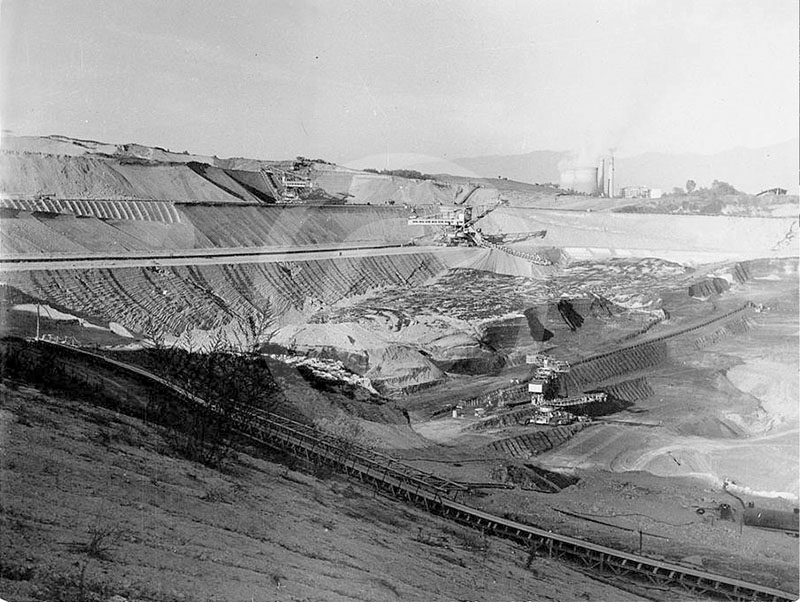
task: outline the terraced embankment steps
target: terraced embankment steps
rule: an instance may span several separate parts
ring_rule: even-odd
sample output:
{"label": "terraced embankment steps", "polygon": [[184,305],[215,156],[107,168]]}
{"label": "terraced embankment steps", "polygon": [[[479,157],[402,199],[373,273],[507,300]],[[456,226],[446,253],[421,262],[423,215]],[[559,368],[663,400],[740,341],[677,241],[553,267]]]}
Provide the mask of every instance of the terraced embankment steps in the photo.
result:
{"label": "terraced embankment steps", "polygon": [[636,371],[651,368],[659,365],[667,360],[667,344],[662,340],[640,344],[579,362],[574,363],[571,371],[566,378],[567,387],[570,392],[578,391],[588,384],[601,382]]}
{"label": "terraced embankment steps", "polygon": [[647,381],[646,377],[639,377],[608,386],[602,388],[610,397],[632,403],[649,397],[653,395],[654,391]]}
{"label": "terraced embankment steps", "polygon": [[740,262],[735,264],[734,268],[733,275],[736,281],[740,283],[744,283],[751,279],[750,271],[745,263]]}
{"label": "terraced embankment steps", "polygon": [[730,288],[728,281],[722,278],[718,278],[707,278],[699,282],[694,283],[689,286],[688,293],[690,297],[701,298],[706,298],[722,294]]}
{"label": "terraced embankment steps", "polygon": [[485,447],[485,449],[510,457],[527,459],[550,450],[566,442],[576,433],[586,428],[584,423],[573,423],[575,424],[552,427],[547,427],[524,434],[495,441]]}
{"label": "terraced embankment steps", "polygon": [[748,319],[746,315],[738,319],[733,320],[723,325],[711,332],[703,335],[694,340],[695,349],[700,349],[714,344],[727,337],[743,334],[750,330],[753,326],[753,322]]}

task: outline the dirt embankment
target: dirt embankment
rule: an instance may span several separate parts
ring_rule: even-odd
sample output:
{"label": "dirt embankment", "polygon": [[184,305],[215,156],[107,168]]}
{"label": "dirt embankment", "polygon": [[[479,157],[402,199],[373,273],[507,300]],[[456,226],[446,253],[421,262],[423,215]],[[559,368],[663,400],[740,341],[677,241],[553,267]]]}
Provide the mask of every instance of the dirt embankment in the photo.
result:
{"label": "dirt embankment", "polygon": [[143,601],[244,600],[261,599],[350,601],[404,599],[447,601],[479,595],[496,600],[529,599],[532,590],[551,599],[577,601],[592,598],[637,600],[641,598],[597,582],[552,560],[537,559],[531,570],[525,567],[525,553],[501,540],[489,539],[395,502],[374,497],[372,492],[326,474],[319,479],[264,459],[257,453],[243,453],[224,471],[213,471],[170,454],[168,439],[156,428],[124,415],[23,387],[14,390],[1,387],[0,423],[8,445],[2,458],[4,525],[0,532],[4,553],[0,562],[0,588],[6,598],[23,601],[54,600],[108,600],[115,596]]}
{"label": "dirt embankment", "polygon": [[302,206],[258,207],[251,206],[234,209],[209,206],[185,206],[180,207],[181,214],[215,247],[249,247],[323,244],[328,242],[359,243],[367,242],[380,243],[401,243],[408,242],[422,231],[421,227],[408,225],[408,211],[402,208],[382,207],[306,207]]}
{"label": "dirt embankment", "polygon": [[497,200],[498,196],[496,191],[488,189],[481,189],[473,185],[452,183],[425,179],[421,180],[359,171],[324,165],[316,165],[311,175],[315,184],[330,194],[344,197],[348,203],[369,203],[375,205],[396,205],[475,204]]}
{"label": "dirt embankment", "polygon": [[212,330],[233,322],[268,303],[277,316],[286,320],[297,319],[303,314],[382,286],[419,284],[446,268],[435,256],[425,254],[404,255],[278,263],[217,265],[73,270],[53,270],[7,273],[5,282],[39,299],[49,299],[73,311],[119,322],[129,328],[141,333],[151,323],[171,335],[178,336],[188,329]]}
{"label": "dirt embankment", "polygon": [[6,196],[21,197],[52,196],[58,198],[139,199],[144,200],[226,202],[236,203],[242,202],[242,198],[224,190],[185,165],[155,164],[133,160],[122,160],[88,155],[75,157],[54,155],[22,154],[3,152],[0,156],[0,192]]}
{"label": "dirt embankment", "polygon": [[763,257],[797,256],[796,246],[778,244],[797,229],[797,218],[757,218],[713,216],[646,215],[549,211],[501,207],[480,220],[477,225],[488,234],[525,231],[547,231],[545,238],[530,241],[526,244],[561,248],[574,257],[658,257],[664,259],[700,263],[726,259],[751,259]]}
{"label": "dirt embankment", "polygon": [[79,200],[67,201],[41,199],[37,200],[4,200],[0,215],[0,226],[3,230],[2,251],[8,254],[72,253],[113,252],[123,254],[127,251],[173,251],[182,249],[287,247],[305,245],[344,244],[405,244],[422,234],[422,227],[407,225],[407,211],[401,208],[383,207],[322,207],[234,205],[199,205],[144,201]]}
{"label": "dirt embankment", "polygon": [[[165,341],[198,348],[220,333],[238,345],[248,316],[266,307],[274,315],[276,332],[272,342],[291,352],[340,360],[351,370],[372,380],[374,385],[387,392],[409,392],[445,379],[444,371],[465,372],[492,370],[500,360],[476,337],[469,324],[437,324],[386,308],[368,309],[358,320],[331,322],[323,317],[331,307],[347,308],[355,300],[381,295],[388,288],[409,292],[448,269],[435,254],[417,254],[286,262],[131,268],[52,270],[7,273],[6,283],[33,299],[45,300],[67,315],[86,317],[102,325],[114,323],[140,337]],[[41,315],[42,332],[96,342],[98,335],[68,321],[53,321],[47,308]],[[22,313],[12,307],[4,308],[13,323],[22,321]],[[32,315],[24,315],[28,336],[35,334]]]}

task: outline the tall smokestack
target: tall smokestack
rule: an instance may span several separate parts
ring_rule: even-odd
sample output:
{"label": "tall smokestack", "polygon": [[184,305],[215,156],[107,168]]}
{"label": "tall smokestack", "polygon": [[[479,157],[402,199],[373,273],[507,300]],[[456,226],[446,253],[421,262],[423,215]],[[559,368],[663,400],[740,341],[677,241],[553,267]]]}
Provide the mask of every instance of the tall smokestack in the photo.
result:
{"label": "tall smokestack", "polygon": [[614,189],[615,170],[614,157],[612,153],[609,159],[609,168],[607,176],[607,194],[609,198],[614,198],[615,187]]}
{"label": "tall smokestack", "polygon": [[598,172],[597,183],[597,189],[600,194],[603,195],[605,194],[605,190],[606,164],[605,158],[601,158],[600,164]]}

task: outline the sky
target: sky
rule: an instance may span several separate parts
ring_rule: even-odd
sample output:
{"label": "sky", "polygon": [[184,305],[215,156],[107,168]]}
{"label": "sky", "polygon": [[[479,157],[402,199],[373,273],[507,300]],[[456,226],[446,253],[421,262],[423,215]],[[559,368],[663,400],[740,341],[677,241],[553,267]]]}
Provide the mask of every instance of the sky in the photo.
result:
{"label": "sky", "polygon": [[589,158],[613,148],[621,156],[653,151],[712,153],[743,146],[757,148],[798,136],[798,0],[453,0],[225,0],[0,0],[0,128],[17,135],[58,134],[115,143],[134,142],[201,154],[277,159],[302,155],[346,164],[383,153],[443,159],[547,150],[568,150]]}

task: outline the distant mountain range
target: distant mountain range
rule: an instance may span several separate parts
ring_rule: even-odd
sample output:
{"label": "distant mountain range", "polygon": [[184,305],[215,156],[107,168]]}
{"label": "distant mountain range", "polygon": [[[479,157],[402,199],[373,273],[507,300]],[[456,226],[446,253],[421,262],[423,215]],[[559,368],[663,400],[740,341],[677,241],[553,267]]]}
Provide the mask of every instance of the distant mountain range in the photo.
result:
{"label": "distant mountain range", "polygon": [[[742,192],[756,193],[769,188],[781,187],[796,195],[798,191],[798,171],[800,167],[800,139],[793,140],[757,149],[739,148],[710,155],[651,153],[615,158],[617,188],[634,185],[640,185],[670,191],[675,187],[683,187],[690,178],[699,186],[710,186],[714,180],[726,181]],[[570,158],[570,153],[555,151],[535,151],[517,155],[497,155],[456,159],[451,162],[464,170],[456,175],[471,175],[492,178],[500,176],[527,183],[559,183],[559,164]],[[418,164],[409,168],[434,174],[438,164]]]}

